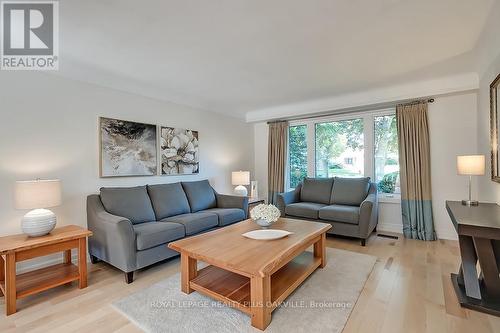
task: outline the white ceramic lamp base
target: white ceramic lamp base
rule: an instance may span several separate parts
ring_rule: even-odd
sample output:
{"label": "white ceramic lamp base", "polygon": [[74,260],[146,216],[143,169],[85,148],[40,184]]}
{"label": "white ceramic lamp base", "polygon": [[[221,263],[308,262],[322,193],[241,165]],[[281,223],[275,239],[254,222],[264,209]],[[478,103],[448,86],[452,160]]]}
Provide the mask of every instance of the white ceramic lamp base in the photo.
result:
{"label": "white ceramic lamp base", "polygon": [[45,209],[34,209],[26,214],[22,219],[21,225],[23,233],[29,236],[33,237],[42,236],[47,234],[51,232],[54,228],[56,224],[56,215],[52,211]]}
{"label": "white ceramic lamp base", "polygon": [[237,185],[234,190],[234,194],[238,195],[239,196],[247,196],[248,194],[247,188],[246,187],[242,185]]}

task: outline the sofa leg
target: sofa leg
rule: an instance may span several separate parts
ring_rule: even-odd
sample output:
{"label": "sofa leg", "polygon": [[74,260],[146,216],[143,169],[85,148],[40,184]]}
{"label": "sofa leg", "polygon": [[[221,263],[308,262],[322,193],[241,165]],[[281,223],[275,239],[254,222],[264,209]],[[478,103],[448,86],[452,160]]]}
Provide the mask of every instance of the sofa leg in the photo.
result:
{"label": "sofa leg", "polygon": [[361,246],[364,246],[362,247],[366,246],[366,239],[361,239]]}
{"label": "sofa leg", "polygon": [[125,272],[125,280],[127,284],[129,284],[133,282],[133,276],[134,272],[133,271],[131,272]]}
{"label": "sofa leg", "polygon": [[92,255],[90,255],[90,259],[92,264],[95,264],[101,261],[100,259]]}

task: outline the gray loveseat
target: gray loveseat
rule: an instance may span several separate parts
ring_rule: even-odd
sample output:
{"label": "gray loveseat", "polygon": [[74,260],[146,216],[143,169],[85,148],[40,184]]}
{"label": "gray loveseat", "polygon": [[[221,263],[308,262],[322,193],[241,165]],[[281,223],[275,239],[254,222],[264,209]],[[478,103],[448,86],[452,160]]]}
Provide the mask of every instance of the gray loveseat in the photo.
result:
{"label": "gray loveseat", "polygon": [[88,195],[87,200],[87,215],[88,227],[94,233],[89,239],[89,252],[93,263],[102,260],[125,272],[126,283],[132,283],[134,271],[179,254],[168,248],[167,244],[172,241],[232,224],[246,219],[249,198],[244,197],[219,194],[212,188],[207,180],[202,181],[120,188],[100,188],[100,195]]}
{"label": "gray loveseat", "polygon": [[378,211],[377,188],[376,183],[370,183],[370,178],[336,178],[306,178],[292,191],[278,194],[277,203],[282,215],[287,217],[331,223],[333,227],[327,233],[360,238],[361,245],[365,246],[366,240],[375,229],[378,221]]}

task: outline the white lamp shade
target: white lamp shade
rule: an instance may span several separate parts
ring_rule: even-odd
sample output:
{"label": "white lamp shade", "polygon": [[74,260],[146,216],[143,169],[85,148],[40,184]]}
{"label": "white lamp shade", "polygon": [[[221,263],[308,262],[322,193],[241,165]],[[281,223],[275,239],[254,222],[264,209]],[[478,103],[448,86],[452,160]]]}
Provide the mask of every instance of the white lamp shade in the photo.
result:
{"label": "white lamp shade", "polygon": [[250,172],[248,171],[234,171],[236,172],[232,172],[232,185],[250,185]]}
{"label": "white lamp shade", "polygon": [[17,181],[15,185],[15,207],[18,209],[36,209],[53,207],[61,204],[61,184],[60,180],[35,180],[31,181]]}
{"label": "white lamp shade", "polygon": [[457,156],[457,171],[459,175],[485,175],[485,155],[464,155],[462,156]]}

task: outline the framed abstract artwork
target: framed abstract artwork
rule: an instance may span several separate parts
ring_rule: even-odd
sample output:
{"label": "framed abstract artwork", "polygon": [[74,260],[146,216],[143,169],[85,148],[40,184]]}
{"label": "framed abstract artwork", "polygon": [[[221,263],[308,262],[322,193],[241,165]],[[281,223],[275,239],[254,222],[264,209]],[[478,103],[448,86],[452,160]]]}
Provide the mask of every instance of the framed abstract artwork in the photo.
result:
{"label": "framed abstract artwork", "polygon": [[134,176],[152,176],[157,174],[158,163],[157,156],[157,125],[100,117],[99,120],[100,142],[100,177],[107,177]]}
{"label": "framed abstract artwork", "polygon": [[169,127],[161,127],[160,139],[161,143],[161,175],[178,175],[199,174],[199,142],[198,131]]}

